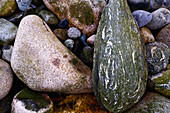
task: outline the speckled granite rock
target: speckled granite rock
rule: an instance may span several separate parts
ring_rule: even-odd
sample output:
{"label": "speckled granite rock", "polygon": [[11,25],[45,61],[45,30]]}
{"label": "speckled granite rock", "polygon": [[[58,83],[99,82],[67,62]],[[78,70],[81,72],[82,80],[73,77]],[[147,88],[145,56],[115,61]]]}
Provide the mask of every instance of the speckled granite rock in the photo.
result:
{"label": "speckled granite rock", "polygon": [[12,86],[13,79],[13,75],[10,65],[4,61],[0,59],[0,100],[6,96],[10,90]]}
{"label": "speckled granite rock", "polygon": [[159,9],[153,12],[152,13],[152,19],[147,25],[148,28],[153,30],[162,28],[164,25],[165,27],[165,25],[170,23],[170,11],[168,9],[164,8],[159,8]]}
{"label": "speckled granite rock", "polygon": [[146,92],[146,93],[142,99],[134,106],[129,110],[125,112],[127,113],[169,113],[170,109],[170,100],[167,98],[156,93],[150,92]]}
{"label": "speckled granite rock", "polygon": [[97,26],[100,18],[100,14],[102,9],[102,7],[104,7],[106,3],[106,0],[94,0],[96,1],[88,0],[43,0],[45,4],[53,13],[57,15],[57,16],[60,20],[67,19],[69,22],[70,26],[72,26],[76,27],[80,30],[85,34],[88,35],[88,36],[93,34],[97,30]]}
{"label": "speckled granite rock", "polygon": [[12,14],[14,11],[15,13],[16,8],[17,10],[17,5],[15,0],[0,0],[0,17],[3,16],[8,16]]}
{"label": "speckled granite rock", "polygon": [[13,99],[12,104],[12,108],[11,113],[53,113],[53,103],[50,98],[47,94],[39,93],[40,92],[35,92],[27,88],[24,89],[17,94],[15,96]]}
{"label": "speckled granite rock", "polygon": [[92,73],[90,69],[85,65],[60,42],[47,25],[41,18],[35,15],[30,15],[23,18],[20,23],[15,41],[11,59],[11,65],[13,69],[13,70],[20,79],[29,87],[34,90],[41,91],[53,92],[76,93],[83,93],[92,92],[92,80],[91,82]]}

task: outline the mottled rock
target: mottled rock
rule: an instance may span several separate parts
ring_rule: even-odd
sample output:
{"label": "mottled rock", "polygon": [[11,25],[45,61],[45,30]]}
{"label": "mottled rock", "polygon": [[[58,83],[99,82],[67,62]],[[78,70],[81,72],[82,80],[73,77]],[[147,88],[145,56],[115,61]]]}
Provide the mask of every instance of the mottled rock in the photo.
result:
{"label": "mottled rock", "polygon": [[72,50],[74,46],[74,41],[71,39],[67,39],[67,41],[66,39],[64,43],[65,45],[68,49]]}
{"label": "mottled rock", "polygon": [[87,36],[83,34],[80,38],[80,40],[83,45],[84,46],[88,46],[87,41],[86,43],[87,37]]}
{"label": "mottled rock", "polygon": [[68,39],[67,33],[67,29],[55,29],[53,32],[58,39],[62,41],[66,41],[64,40]]}
{"label": "mottled rock", "polygon": [[[48,0],[43,0],[45,4],[53,13],[57,15],[57,17],[61,20],[66,19],[68,20],[71,27],[76,27],[80,30],[85,34],[89,36],[96,32],[100,17],[100,16],[102,9],[101,7],[105,7],[100,4],[106,5],[106,0],[94,0],[96,1],[88,0],[52,0],[54,1]],[[95,5],[94,3],[95,1]]]}
{"label": "mottled rock", "polygon": [[87,43],[91,45],[94,45],[94,40],[96,36],[97,35],[93,35],[91,36],[87,39]]}
{"label": "mottled rock", "polygon": [[170,22],[170,11],[168,9],[164,8],[161,8],[153,12],[152,13],[152,19],[147,25],[148,28],[151,29],[156,30],[154,29],[159,29],[166,25],[167,24],[169,24]]}
{"label": "mottled rock", "polygon": [[155,39],[151,32],[150,31],[147,27],[143,27],[141,28],[140,29],[140,33],[142,37],[145,44],[150,43],[155,41]]}
{"label": "mottled rock", "polygon": [[53,103],[48,95],[46,94],[41,93],[33,91],[27,88],[24,89],[14,96],[12,103],[12,108],[11,113],[53,113]]}
{"label": "mottled rock", "polygon": [[149,12],[142,10],[137,10],[132,13],[132,14],[136,21],[137,21],[139,28],[144,26],[150,22],[152,18],[152,14]]}
{"label": "mottled rock", "polygon": [[55,108],[57,113],[64,113],[62,112],[69,113],[111,113],[109,112],[100,106],[96,99],[96,97],[92,94],[80,94],[78,95],[74,95],[62,96],[64,95],[58,96],[58,98],[57,99],[53,98],[53,101],[56,103],[58,103],[56,107]]}
{"label": "mottled rock", "polygon": [[18,7],[21,11],[23,11],[28,7],[31,5],[32,0],[16,0]]}
{"label": "mottled rock", "polygon": [[8,16],[15,12],[15,11],[17,8],[16,1],[14,0],[0,0],[0,17],[3,16]]}
{"label": "mottled rock", "polygon": [[83,93],[92,92],[92,80],[91,82],[92,73],[90,69],[85,65],[60,42],[53,33],[47,25],[42,19],[35,15],[30,15],[23,18],[20,23],[15,41],[11,59],[11,65],[13,69],[13,70],[20,79],[29,87],[34,90],[41,91],[53,92],[76,93]]}
{"label": "mottled rock", "polygon": [[160,7],[165,8],[166,8],[170,10],[170,1],[168,0],[163,0],[162,6]]}
{"label": "mottled rock", "polygon": [[153,76],[149,79],[153,82],[154,85],[152,89],[153,89],[158,92],[162,94],[163,95],[167,96],[168,97],[169,96],[170,98],[170,81],[169,83],[170,79],[170,63],[169,65],[169,69],[166,70],[161,72],[162,73],[155,74],[157,75],[151,75]]}
{"label": "mottled rock", "polygon": [[52,13],[49,11],[45,10],[41,10],[38,14],[46,23],[53,25],[57,25],[59,21],[57,17]]}
{"label": "mottled rock", "polygon": [[167,45],[161,42],[152,42],[154,43],[150,43],[146,45],[146,60],[148,64],[148,70],[151,74],[155,74],[166,68],[168,64],[169,57],[170,51]]}
{"label": "mottled rock", "polygon": [[75,39],[80,37],[81,36],[81,32],[76,28],[74,27],[72,27],[68,29],[68,33],[67,34],[70,38]]}
{"label": "mottled rock", "polygon": [[168,44],[169,49],[170,47],[170,24],[167,25],[162,29],[161,30],[157,35],[156,38],[157,41],[165,43],[167,46]]}
{"label": "mottled rock", "polygon": [[9,44],[14,41],[17,31],[17,27],[13,24],[5,19],[1,18],[0,21],[0,45],[4,46]]}
{"label": "mottled rock", "polygon": [[2,53],[2,58],[7,61],[10,62],[12,52],[13,48],[13,46],[11,45],[7,45],[2,48],[3,55]]}
{"label": "mottled rock", "polygon": [[64,19],[60,21],[57,26],[58,28],[67,29],[69,28],[69,23],[67,19]]}
{"label": "mottled rock", "polygon": [[18,12],[16,13],[11,16],[7,18],[7,20],[13,23],[16,23],[20,21],[23,16],[23,12]]}
{"label": "mottled rock", "polygon": [[140,101],[134,106],[130,109],[125,112],[127,113],[169,113],[170,109],[170,100],[167,98],[156,93],[150,92],[146,92],[146,93]]}
{"label": "mottled rock", "polygon": [[10,65],[4,61],[0,59],[0,84],[1,82],[0,89],[0,100],[4,98],[8,93],[10,90],[12,86],[13,79],[13,75]]}

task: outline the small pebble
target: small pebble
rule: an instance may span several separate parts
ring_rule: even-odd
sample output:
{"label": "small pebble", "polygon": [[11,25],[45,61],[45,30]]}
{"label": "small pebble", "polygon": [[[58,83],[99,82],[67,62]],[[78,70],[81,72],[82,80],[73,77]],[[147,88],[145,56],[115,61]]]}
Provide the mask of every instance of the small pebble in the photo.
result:
{"label": "small pebble", "polygon": [[59,22],[57,26],[58,28],[67,29],[69,28],[69,23],[67,19],[63,19],[63,20]]}
{"label": "small pebble", "polygon": [[96,35],[94,35],[90,36],[87,40],[87,43],[91,45],[94,45],[94,42]]}
{"label": "small pebble", "polygon": [[87,41],[86,43],[87,37],[87,36],[83,34],[80,38],[80,40],[84,46],[88,46]]}
{"label": "small pebble", "polygon": [[75,55],[79,57],[82,51],[84,46],[80,43],[80,40],[75,40],[74,46],[73,50],[72,50]]}
{"label": "small pebble", "polygon": [[161,42],[152,42],[154,43],[150,43],[146,45],[146,59],[148,66],[148,70],[150,74],[154,74],[159,73],[159,72],[167,67],[169,61],[169,57],[170,51],[167,45]]}
{"label": "small pebble", "polygon": [[9,64],[4,61],[1,59],[0,60],[0,100],[6,96],[9,92],[12,86],[13,79],[13,75],[12,70]]}
{"label": "small pebble", "polygon": [[68,29],[68,33],[67,33],[70,38],[75,39],[80,37],[81,36],[81,32],[76,28],[74,27],[72,27]]}
{"label": "small pebble", "polygon": [[155,41],[155,39],[151,32],[150,31],[147,27],[143,27],[141,28],[140,29],[140,33],[142,37],[145,44],[150,43]]}
{"label": "small pebble", "polygon": [[169,49],[170,47],[170,24],[167,25],[162,29],[161,30],[157,35],[156,38],[157,41],[165,43],[167,46],[168,44]]}
{"label": "small pebble", "polygon": [[53,32],[58,39],[62,41],[66,41],[64,40],[68,39],[67,33],[67,29],[55,29]]}
{"label": "small pebble", "polygon": [[149,12],[141,10],[137,10],[132,13],[132,14],[136,21],[137,21],[139,28],[144,26],[150,22],[152,18],[152,14]]}
{"label": "small pebble", "polygon": [[47,24],[56,25],[57,25],[59,21],[57,17],[51,12],[46,10],[41,10],[38,14]]}
{"label": "small pebble", "polygon": [[66,39],[64,43],[65,45],[68,49],[72,50],[74,46],[74,41],[71,39],[67,39],[67,41]]}
{"label": "small pebble", "polygon": [[28,7],[31,5],[32,0],[16,0],[18,7],[21,11],[23,11]]}
{"label": "small pebble", "polygon": [[7,45],[2,48],[2,54],[3,52],[2,57],[5,61],[6,61],[10,62],[12,51],[13,50],[13,46],[11,45]]}
{"label": "small pebble", "polygon": [[13,42],[15,38],[17,31],[17,26],[14,25],[14,24],[10,22],[5,19],[1,18],[0,21],[0,45],[4,46],[9,44]]}
{"label": "small pebble", "polygon": [[153,30],[162,28],[164,25],[165,27],[165,25],[170,23],[170,11],[168,9],[164,8],[161,8],[153,12],[152,13],[152,19],[147,25],[148,28]]}
{"label": "small pebble", "polygon": [[80,56],[81,58],[85,64],[91,64],[93,61],[93,49],[89,46],[85,46],[87,47],[84,47],[82,52]]}

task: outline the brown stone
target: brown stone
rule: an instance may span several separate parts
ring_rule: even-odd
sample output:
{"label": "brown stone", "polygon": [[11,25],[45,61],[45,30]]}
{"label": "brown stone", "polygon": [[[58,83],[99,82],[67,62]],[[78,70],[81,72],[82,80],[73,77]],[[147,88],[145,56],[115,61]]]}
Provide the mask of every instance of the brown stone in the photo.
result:
{"label": "brown stone", "polygon": [[156,39],[157,41],[165,43],[170,49],[170,24],[169,24],[167,25],[162,29],[161,30],[156,37]]}
{"label": "brown stone", "polygon": [[142,27],[141,29],[140,27],[140,32],[142,37],[145,44],[150,43],[155,41],[154,37],[150,31],[147,27]]}
{"label": "brown stone", "polygon": [[68,39],[67,33],[67,29],[55,29],[53,32],[59,40],[64,41],[67,39]]}

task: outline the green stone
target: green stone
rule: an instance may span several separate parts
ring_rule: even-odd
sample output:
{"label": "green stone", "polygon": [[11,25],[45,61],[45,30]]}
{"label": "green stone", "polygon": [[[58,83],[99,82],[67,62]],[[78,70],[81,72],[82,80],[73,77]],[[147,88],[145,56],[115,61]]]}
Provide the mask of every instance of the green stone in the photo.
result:
{"label": "green stone", "polygon": [[4,16],[8,16],[15,12],[15,11],[17,8],[16,1],[14,0],[0,0],[0,17]]}
{"label": "green stone", "polygon": [[49,24],[53,25],[57,25],[59,21],[57,17],[52,13],[51,12],[46,10],[43,10],[38,13],[38,14],[43,20]]}

